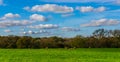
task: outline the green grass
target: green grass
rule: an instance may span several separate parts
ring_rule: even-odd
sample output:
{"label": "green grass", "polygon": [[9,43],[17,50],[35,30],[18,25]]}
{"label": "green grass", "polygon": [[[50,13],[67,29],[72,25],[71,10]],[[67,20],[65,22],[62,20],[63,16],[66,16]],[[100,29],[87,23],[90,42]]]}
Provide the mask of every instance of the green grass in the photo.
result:
{"label": "green grass", "polygon": [[93,48],[87,49],[81,48],[83,49],[0,49],[0,62],[120,62],[120,49],[114,48],[103,48],[99,49],[95,48],[95,49]]}

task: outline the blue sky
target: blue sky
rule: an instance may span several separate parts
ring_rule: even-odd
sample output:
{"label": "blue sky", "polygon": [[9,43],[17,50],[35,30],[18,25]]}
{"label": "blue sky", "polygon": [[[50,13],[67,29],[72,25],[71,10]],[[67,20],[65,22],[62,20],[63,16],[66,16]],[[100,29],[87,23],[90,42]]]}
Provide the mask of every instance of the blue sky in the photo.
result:
{"label": "blue sky", "polygon": [[79,35],[90,36],[94,30],[101,28],[108,29],[108,30],[119,29],[120,27],[120,14],[119,16],[120,10],[120,0],[102,0],[104,1],[98,0],[0,0],[0,35],[4,36],[9,35],[16,35],[21,36],[25,35],[35,37],[47,37],[52,36],[69,37],[73,37],[77,35]]}

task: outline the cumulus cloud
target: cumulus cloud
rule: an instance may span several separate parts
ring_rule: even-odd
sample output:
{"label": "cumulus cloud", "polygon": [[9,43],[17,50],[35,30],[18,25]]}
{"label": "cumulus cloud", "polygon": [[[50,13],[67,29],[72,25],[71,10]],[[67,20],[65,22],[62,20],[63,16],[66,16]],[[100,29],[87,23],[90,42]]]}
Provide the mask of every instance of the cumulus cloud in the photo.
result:
{"label": "cumulus cloud", "polygon": [[54,29],[60,27],[58,25],[48,24],[38,24],[40,25],[28,26],[28,28],[29,28],[42,29]]}
{"label": "cumulus cloud", "polygon": [[41,21],[46,21],[48,19],[46,18],[42,15],[36,14],[34,14],[30,16],[30,20]]}
{"label": "cumulus cloud", "polygon": [[7,30],[4,30],[4,32],[8,33],[13,31],[9,29],[5,29]]}
{"label": "cumulus cloud", "polygon": [[83,24],[80,26],[84,27],[88,27],[101,26],[107,26],[120,24],[120,21],[113,19],[102,19],[98,20],[94,20],[89,23]]}
{"label": "cumulus cloud", "polygon": [[93,11],[94,8],[92,6],[88,6],[86,7],[76,7],[76,9],[81,11],[82,12],[89,12]]}
{"label": "cumulus cloud", "polygon": [[34,34],[36,33],[30,30],[26,33],[30,34]]}
{"label": "cumulus cloud", "polygon": [[12,18],[17,18],[21,16],[18,14],[8,13],[6,14],[1,18],[0,19],[1,20]]}
{"label": "cumulus cloud", "polygon": [[[31,11],[38,12],[47,12],[60,13],[70,13],[74,11],[75,10],[71,7],[58,5],[56,4],[46,4],[44,5],[36,5],[31,8]],[[29,9],[26,7],[25,7],[25,8]]]}
{"label": "cumulus cloud", "polygon": [[25,35],[30,34],[42,34],[49,33],[49,32],[45,30],[35,31],[30,30],[26,32],[20,32],[23,34],[27,34]]}
{"label": "cumulus cloud", "polygon": [[78,28],[67,27],[63,27],[62,30],[65,31],[76,31],[74,32],[79,31],[81,30]]}
{"label": "cumulus cloud", "polygon": [[84,6],[80,7],[76,7],[76,9],[81,11],[82,12],[102,12],[106,10],[106,7],[102,6],[97,8],[95,8],[91,6]]}
{"label": "cumulus cloud", "polygon": [[9,20],[7,21],[0,21],[0,28],[2,28],[14,26],[23,26],[33,23],[33,22],[25,20]]}

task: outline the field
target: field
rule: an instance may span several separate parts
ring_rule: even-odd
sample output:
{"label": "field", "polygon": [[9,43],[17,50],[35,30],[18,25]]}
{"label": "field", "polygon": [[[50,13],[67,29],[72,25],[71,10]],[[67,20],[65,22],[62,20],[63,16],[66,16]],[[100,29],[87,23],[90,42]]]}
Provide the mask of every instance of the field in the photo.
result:
{"label": "field", "polygon": [[120,49],[114,48],[103,48],[99,49],[95,48],[89,48],[87,49],[83,48],[81,49],[0,49],[0,62],[120,62]]}

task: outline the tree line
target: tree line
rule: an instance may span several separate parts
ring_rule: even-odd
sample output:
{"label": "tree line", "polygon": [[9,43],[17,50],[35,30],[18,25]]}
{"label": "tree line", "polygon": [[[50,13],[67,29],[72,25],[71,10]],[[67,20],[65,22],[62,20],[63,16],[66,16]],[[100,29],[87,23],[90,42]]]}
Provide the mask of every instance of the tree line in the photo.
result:
{"label": "tree line", "polygon": [[12,36],[14,35],[8,36],[0,36],[0,48],[37,48],[35,49],[42,48],[120,48],[120,30],[108,30],[102,29],[98,29],[96,30],[95,30],[91,36],[87,37],[86,37],[79,35],[75,36],[77,37],[69,38],[64,38],[55,36],[51,37],[35,38],[33,38],[29,36]]}

